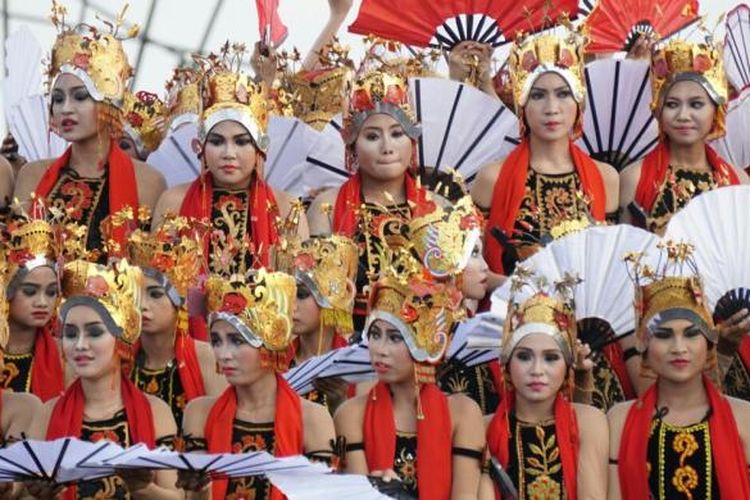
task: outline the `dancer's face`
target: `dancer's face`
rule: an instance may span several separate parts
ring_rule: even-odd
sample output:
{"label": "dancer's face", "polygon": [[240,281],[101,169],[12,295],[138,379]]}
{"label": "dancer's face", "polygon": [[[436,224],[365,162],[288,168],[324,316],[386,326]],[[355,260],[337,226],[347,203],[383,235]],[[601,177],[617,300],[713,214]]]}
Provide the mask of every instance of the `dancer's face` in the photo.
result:
{"label": "dancer's face", "polygon": [[237,329],[229,323],[223,320],[218,320],[211,323],[210,334],[210,341],[219,370],[231,385],[251,385],[267,373],[269,369],[261,367],[261,350],[249,344]]}
{"label": "dancer's face", "polygon": [[482,300],[487,292],[488,266],[483,256],[483,246],[481,238],[478,238],[463,274],[462,292],[465,298],[476,300]]}
{"label": "dancer's face", "polygon": [[681,81],[672,85],[666,94],[659,118],[662,131],[666,134],[673,143],[683,145],[690,145],[704,141],[712,128],[716,112],[716,107],[706,91],[700,84],[692,81]]}
{"label": "dancer's face", "polygon": [[518,397],[530,402],[536,402],[547,401],[556,397],[562,386],[568,370],[562,351],[556,341],[544,333],[532,333],[523,338],[517,345],[512,354],[507,368],[510,376],[510,380]]}
{"label": "dancer's face", "polygon": [[314,334],[319,331],[320,325],[320,309],[311,292],[305,285],[298,282],[296,299],[293,314],[293,334],[299,336]]}
{"label": "dancer's face", "polygon": [[71,307],[66,316],[63,326],[63,338],[62,345],[66,360],[71,364],[77,376],[86,379],[99,379],[106,376],[111,376],[115,368],[116,352],[116,336],[110,332],[97,311],[90,307],[83,305]]}
{"label": "dancer's face", "polygon": [[657,376],[674,382],[685,382],[701,375],[706,366],[708,351],[708,342],[701,329],[689,320],[683,319],[675,319],[663,322],[651,330],[646,355],[647,365],[655,372]]}
{"label": "dancer's face", "polygon": [[214,182],[217,187],[233,189],[240,189],[249,186],[252,174],[255,170],[259,153],[251,135],[245,127],[238,122],[231,120],[225,120],[215,125],[208,133],[203,148],[206,164],[213,177]]}
{"label": "dancer's face", "polygon": [[397,120],[386,114],[376,114],[369,117],[364,123],[353,148],[358,161],[359,170],[365,178],[369,178],[376,181],[385,182],[401,178],[407,170],[410,164],[412,156],[412,141]]}
{"label": "dancer's face", "polygon": [[41,328],[49,322],[55,312],[59,297],[59,285],[56,273],[51,267],[43,266],[34,269],[24,275],[13,296],[10,301],[9,317],[11,325],[16,325],[26,328]]}
{"label": "dancer's face", "polygon": [[177,318],[177,310],[169,298],[165,289],[159,282],[150,276],[144,276],[144,283],[142,293],[141,309],[142,313],[142,334],[148,334],[173,333],[176,326]]}
{"label": "dancer's face", "polygon": [[402,334],[391,324],[382,320],[377,320],[372,323],[368,332],[368,347],[372,364],[379,380],[388,383],[395,383],[402,382],[414,377],[414,363]]}
{"label": "dancer's face", "polygon": [[137,147],[135,141],[131,137],[124,133],[118,142],[121,149],[129,156],[134,159],[142,161],[146,161],[146,158],[139,155]]}
{"label": "dancer's face", "polygon": [[78,142],[97,136],[97,121],[96,102],[91,96],[81,80],[76,76],[69,74],[61,74],[55,81],[51,93],[51,126],[62,138],[69,142]]}
{"label": "dancer's face", "polygon": [[568,84],[561,76],[553,72],[541,74],[533,84],[530,90],[527,102],[524,108],[524,117],[530,133],[534,136],[545,141],[555,141],[569,137],[573,130],[578,112],[578,105]]}

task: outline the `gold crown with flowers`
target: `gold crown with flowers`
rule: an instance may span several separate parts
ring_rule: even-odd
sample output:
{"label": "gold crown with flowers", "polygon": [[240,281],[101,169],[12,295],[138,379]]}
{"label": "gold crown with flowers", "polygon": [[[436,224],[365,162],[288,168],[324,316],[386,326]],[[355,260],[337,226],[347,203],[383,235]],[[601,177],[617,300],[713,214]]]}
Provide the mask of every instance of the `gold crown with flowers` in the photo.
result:
{"label": "gold crown with flowers", "polygon": [[214,319],[225,319],[230,321],[233,316],[242,324],[234,324],[250,344],[257,348],[262,347],[269,351],[279,352],[286,351],[292,337],[292,318],[296,297],[296,282],[293,276],[280,272],[269,272],[264,269],[259,269],[248,280],[240,275],[234,275],[229,278],[217,275],[211,275],[206,282],[206,287],[208,311]]}
{"label": "gold crown with flowers", "polygon": [[175,130],[182,124],[190,122],[197,121],[201,110],[201,99],[200,86],[201,74],[196,70],[192,68],[174,68],[172,76],[165,86],[167,94],[166,106],[170,129]]}
{"label": "gold crown with flowers", "polygon": [[631,277],[635,285],[635,297],[634,302],[636,321],[636,339],[639,352],[645,352],[649,337],[649,324],[656,318],[666,318],[665,312],[671,310],[682,310],[702,329],[708,340],[715,343],[718,339],[714,330],[714,323],[705,301],[702,281],[692,256],[694,248],[690,243],[667,241],[656,245],[662,253],[662,262],[658,268],[654,268],[642,262],[644,255],[640,253],[629,253],[625,258]]}
{"label": "gold crown with flowers", "polygon": [[5,252],[0,252],[0,366],[1,364],[1,354],[5,349],[9,340],[10,334],[9,323],[10,305],[7,296],[7,288],[8,284],[7,277],[7,261],[5,256]]}
{"label": "gold crown with flowers", "polygon": [[127,91],[124,98],[123,111],[125,122],[124,129],[133,140],[140,155],[146,156],[158,148],[164,136],[165,129],[166,110],[165,105],[157,95],[146,91],[139,91],[134,94]]}
{"label": "gold crown with flowers", "polygon": [[65,20],[67,9],[53,0],[51,19],[58,31],[58,35],[52,49],[48,71],[50,87],[57,76],[66,73],[73,74],[82,80],[89,93],[96,101],[108,103],[116,107],[121,107],[128,80],[133,74],[133,70],[128,61],[127,56],[123,48],[122,41],[137,36],[139,28],[134,24],[121,39],[118,35],[119,29],[125,24],[126,4],[113,22],[102,21],[109,28],[109,32],[105,33],[90,25],[82,24],[75,27],[67,26]]}
{"label": "gold crown with flowers", "polygon": [[551,284],[542,276],[535,275],[533,271],[519,264],[511,278],[511,297],[508,304],[508,313],[504,326],[501,350],[501,359],[505,364],[509,361],[513,351],[521,340],[530,334],[541,333],[549,336],[558,344],[568,365],[572,365],[577,334],[577,326],[575,313],[574,292],[575,288],[581,281],[577,275],[566,273],[560,281]]}
{"label": "gold crown with flowers", "polygon": [[30,268],[29,270],[42,265],[48,265],[57,261],[60,249],[59,236],[52,224],[42,219],[25,219],[12,220],[7,227],[8,231],[5,244],[7,255],[7,269],[11,278],[22,268]]}
{"label": "gold crown with flowers", "polygon": [[455,277],[463,271],[467,264],[474,248],[481,235],[482,225],[482,217],[477,211],[472,199],[468,195],[463,197],[453,205],[445,208],[436,203],[428,204],[435,208],[430,212],[425,214],[415,213],[408,225],[412,247],[427,270],[436,278]]}
{"label": "gold crown with flowers", "polygon": [[351,76],[351,69],[346,67],[339,67],[312,71],[299,71],[288,78],[288,85],[293,96],[293,105],[294,115],[315,129],[321,131],[336,114],[343,112],[346,92]]}
{"label": "gold crown with flowers", "polygon": [[123,259],[106,266],[82,260],[67,262],[64,266],[62,282],[62,290],[65,300],[62,307],[65,308],[65,302],[73,301],[80,296],[93,298],[103,306],[114,324],[120,331],[116,336],[130,346],[139,338],[141,330],[141,299],[143,280],[142,272],[138,267],[131,265]]}
{"label": "gold crown with flowers", "polygon": [[244,44],[231,44],[227,42],[222,48],[219,56],[212,54],[208,57],[194,56],[197,63],[202,67],[201,92],[200,132],[204,138],[215,125],[226,120],[237,121],[245,127],[252,137],[257,147],[263,152],[268,151],[269,139],[267,135],[268,117],[271,104],[264,84],[255,82],[252,78],[240,71],[241,63],[246,51]]}
{"label": "gold crown with flowers", "polygon": [[717,107],[713,128],[709,135],[711,139],[721,137],[725,131],[726,107],[728,100],[729,90],[726,74],[724,70],[723,53],[721,45],[715,43],[708,37],[704,43],[694,43],[683,40],[674,39],[653,50],[651,60],[652,108],[655,112],[661,109],[668,90],[674,83],[685,80],[694,81],[702,86]]}

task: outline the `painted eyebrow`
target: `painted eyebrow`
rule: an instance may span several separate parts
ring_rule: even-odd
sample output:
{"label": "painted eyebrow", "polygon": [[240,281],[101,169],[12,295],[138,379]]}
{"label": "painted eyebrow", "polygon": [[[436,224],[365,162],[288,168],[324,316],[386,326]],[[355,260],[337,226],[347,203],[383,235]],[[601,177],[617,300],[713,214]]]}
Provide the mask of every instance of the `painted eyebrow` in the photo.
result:
{"label": "painted eyebrow", "polygon": [[[71,87],[67,90],[70,91],[76,91],[80,89],[85,89],[87,88],[83,85],[81,85],[79,86]],[[54,91],[52,92],[59,92],[64,93],[64,90],[60,88],[56,88],[52,90]]]}
{"label": "painted eyebrow", "polygon": [[[562,86],[552,89],[551,90],[555,92],[562,91],[569,91],[569,87],[567,85],[563,86]],[[547,92],[550,90],[549,89],[537,87],[532,87],[531,91],[532,90],[534,90],[543,92]]]}

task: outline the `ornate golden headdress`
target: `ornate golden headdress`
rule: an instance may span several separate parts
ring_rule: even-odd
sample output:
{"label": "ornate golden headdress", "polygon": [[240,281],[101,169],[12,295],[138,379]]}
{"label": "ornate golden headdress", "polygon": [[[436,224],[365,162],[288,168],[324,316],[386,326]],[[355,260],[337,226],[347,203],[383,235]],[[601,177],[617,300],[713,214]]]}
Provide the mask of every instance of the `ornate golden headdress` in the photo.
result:
{"label": "ornate golden headdress", "polygon": [[509,361],[514,350],[520,341],[530,334],[539,333],[547,335],[557,342],[569,367],[573,364],[577,332],[574,297],[574,287],[582,281],[575,275],[565,274],[563,279],[550,285],[543,276],[537,276],[529,269],[519,264],[512,277],[511,296],[508,306],[508,312],[504,326],[500,360],[505,364]]}
{"label": "ornate golden headdress", "polygon": [[167,99],[166,104],[170,130],[175,131],[181,124],[198,122],[201,108],[201,100],[200,85],[201,75],[197,70],[190,68],[174,68],[172,78],[166,83]]}
{"label": "ornate golden headdress", "polygon": [[123,112],[124,116],[124,130],[135,143],[138,155],[144,158],[158,148],[164,136],[165,129],[166,111],[164,104],[157,95],[146,91],[139,91],[134,94],[127,91],[124,98]]}
{"label": "ornate golden headdress", "polygon": [[715,43],[707,36],[705,43],[696,43],[675,39],[671,40],[664,45],[653,50],[651,59],[652,109],[655,113],[660,113],[667,93],[673,84],[682,81],[694,81],[703,87],[717,108],[712,129],[709,135],[709,140],[723,136],[725,132],[726,118],[726,109],[729,91],[723,60],[723,51],[721,45]]}
{"label": "ornate golden headdress", "polygon": [[239,275],[233,275],[228,280],[225,276],[211,275],[206,282],[207,301],[210,323],[219,320],[227,321],[239,331],[251,346],[264,351],[264,364],[281,371],[285,369],[287,349],[291,340],[292,332],[292,318],[296,297],[296,282],[293,276],[280,272],[270,272],[260,268],[249,280]]}
{"label": "ornate golden headdress", "polygon": [[481,237],[482,225],[482,217],[477,211],[471,197],[466,195],[453,205],[445,208],[436,203],[431,204],[435,209],[427,214],[414,214],[409,224],[409,235],[413,249],[424,266],[437,279],[459,275],[467,265],[477,241]]}
{"label": "ornate golden headdress", "polygon": [[121,41],[138,35],[138,26],[134,24],[122,38],[118,38],[118,31],[125,23],[126,4],[113,23],[103,21],[109,28],[109,33],[101,32],[92,26],[84,24],[73,27],[67,26],[65,22],[66,8],[53,0],[51,19],[58,31],[58,36],[52,49],[50,65],[48,71],[51,89],[54,80],[61,74],[71,74],[81,79],[92,98],[100,102],[104,102],[120,108],[128,82],[133,73]]}
{"label": "ornate golden headdress", "polygon": [[0,252],[0,360],[2,359],[1,354],[5,349],[9,340],[10,335],[9,324],[9,318],[10,306],[7,297],[7,288],[8,284],[7,279],[7,262],[5,256],[5,252]]}
{"label": "ornate golden headdress", "polygon": [[7,255],[7,269],[11,278],[22,268],[29,271],[42,266],[56,267],[60,249],[59,235],[52,224],[43,219],[24,218],[14,220],[9,223],[7,228],[8,232],[6,237],[5,248]]}
{"label": "ornate golden headdress", "polygon": [[580,132],[582,125],[583,107],[585,103],[586,90],[584,76],[584,47],[587,39],[579,32],[572,30],[566,21],[555,28],[555,32],[536,35],[520,35],[512,45],[508,60],[514,102],[516,113],[520,118],[519,123],[524,133],[523,109],[527,102],[531,88],[536,80],[545,73],[552,72],[563,78],[570,88],[574,98],[578,104],[578,114],[575,127],[576,133]]}
{"label": "ornate golden headdress", "polygon": [[267,135],[268,114],[271,106],[264,84],[255,83],[252,78],[239,71],[246,47],[240,43],[231,45],[227,42],[222,48],[219,56],[212,54],[208,57],[194,56],[197,63],[201,65],[203,72],[201,84],[201,96],[200,132],[203,139],[217,123],[227,120],[232,120],[241,123],[251,135],[258,149],[265,153],[269,145],[269,139]]}
{"label": "ornate golden headdress", "polygon": [[718,341],[712,317],[705,302],[702,281],[692,257],[693,245],[682,242],[665,241],[657,245],[662,253],[662,260],[656,269],[642,263],[643,254],[637,253],[628,254],[625,259],[635,286],[635,306],[637,350],[642,353],[647,349],[651,329],[664,321],[675,319],[688,319],[701,328],[702,332],[710,342],[714,343]]}
{"label": "ornate golden headdress", "polygon": [[143,279],[141,270],[123,259],[106,266],[82,260],[76,260],[65,264],[63,273],[62,286],[63,294],[66,298],[62,304],[60,314],[63,319],[71,308],[77,305],[87,305],[97,310],[110,331],[120,340],[130,346],[139,338],[141,330],[141,299]]}

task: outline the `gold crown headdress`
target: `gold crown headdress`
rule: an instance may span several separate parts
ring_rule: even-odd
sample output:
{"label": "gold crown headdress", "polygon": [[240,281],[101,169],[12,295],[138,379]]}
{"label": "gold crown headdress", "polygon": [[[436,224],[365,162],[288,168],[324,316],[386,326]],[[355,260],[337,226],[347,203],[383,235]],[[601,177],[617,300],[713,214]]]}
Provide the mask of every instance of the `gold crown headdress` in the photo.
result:
{"label": "gold crown headdress", "polygon": [[451,206],[445,208],[433,202],[434,210],[425,214],[415,213],[409,223],[409,235],[413,249],[424,266],[437,279],[459,275],[467,265],[477,241],[481,237],[482,225],[482,217],[477,211],[471,197],[467,195]]}
{"label": "gold crown headdress", "polygon": [[581,281],[576,275],[565,274],[563,279],[551,284],[542,276],[538,276],[520,264],[512,276],[511,293],[506,321],[504,327],[500,359],[504,364],[508,363],[514,350],[520,341],[530,334],[540,333],[550,336],[558,344],[569,367],[573,364],[577,332],[577,326],[575,314],[574,289]]}
{"label": "gold crown headdress", "polygon": [[139,27],[134,24],[121,39],[117,36],[120,29],[125,23],[126,4],[113,22],[101,20],[109,28],[109,32],[105,33],[88,24],[81,24],[75,27],[68,27],[65,22],[66,8],[53,0],[51,20],[59,32],[52,50],[50,64],[48,70],[50,89],[58,76],[62,74],[72,74],[80,79],[93,99],[100,102],[105,102],[118,108],[121,106],[128,80],[133,74],[121,41],[137,36]]}
{"label": "gold crown headdress", "polygon": [[144,91],[139,91],[134,94],[127,91],[124,98],[123,112],[124,116],[124,130],[136,145],[137,152],[140,156],[145,157],[158,148],[164,136],[166,113],[164,104],[156,94]]}
{"label": "gold crown headdress", "polygon": [[259,150],[265,153],[269,145],[269,139],[267,135],[268,115],[271,106],[265,85],[254,82],[252,78],[240,71],[241,63],[246,51],[243,44],[231,44],[227,42],[222,48],[219,56],[212,54],[208,57],[194,56],[197,63],[202,66],[200,130],[203,139],[215,125],[226,120],[237,121],[247,129]]}
{"label": "gold crown headdress", "polygon": [[62,304],[60,315],[63,320],[71,308],[77,305],[86,305],[97,310],[106,326],[116,337],[127,345],[131,345],[139,338],[141,330],[141,299],[143,279],[141,270],[123,259],[106,266],[82,260],[76,260],[65,264],[63,273],[62,286],[63,294],[66,298]]}
{"label": "gold crown headdress", "polygon": [[286,354],[292,335],[292,318],[296,297],[296,281],[291,275],[280,272],[269,272],[263,268],[247,279],[240,275],[234,275],[229,278],[211,274],[206,283],[207,302],[210,323],[220,320],[226,321],[236,328],[250,345],[261,350],[263,354],[263,365],[281,371],[285,370]]}
{"label": "gold crown headdress", "polygon": [[655,268],[642,263],[643,254],[637,253],[628,254],[625,259],[632,279],[635,285],[635,297],[634,302],[636,321],[636,338],[638,352],[645,352],[650,336],[650,331],[660,323],[672,319],[688,319],[701,328],[702,332],[710,342],[716,343],[718,339],[712,318],[704,299],[702,281],[692,256],[693,246],[683,242],[665,241],[657,245],[661,252],[661,257]]}
{"label": "gold crown headdress", "polygon": [[5,256],[5,252],[0,252],[0,360],[2,359],[1,354],[5,349],[9,340],[10,335],[9,324],[9,318],[10,306],[7,297],[7,262]]}
{"label": "gold crown headdress", "polygon": [[520,35],[512,45],[508,60],[515,108],[523,134],[524,130],[523,110],[535,81],[545,73],[552,72],[563,78],[570,88],[574,98],[578,104],[578,115],[575,126],[576,133],[580,133],[582,125],[583,107],[585,103],[586,90],[584,76],[584,47],[587,41],[581,33],[570,28],[569,23],[564,20],[554,31],[536,35]]}
{"label": "gold crown headdress", "polygon": [[200,84],[201,76],[199,72],[192,68],[174,68],[172,77],[167,82],[165,87],[167,94],[166,106],[169,123],[169,129],[174,131],[182,125],[186,123],[198,122],[201,108],[201,101]]}
{"label": "gold crown headdress", "polygon": [[675,83],[682,81],[693,81],[703,87],[717,108],[712,129],[709,135],[709,140],[723,136],[725,132],[727,106],[729,90],[723,60],[723,51],[721,45],[713,42],[709,35],[703,43],[694,43],[678,39],[674,39],[659,47],[654,48],[651,59],[652,109],[655,113],[660,113],[669,89]]}

